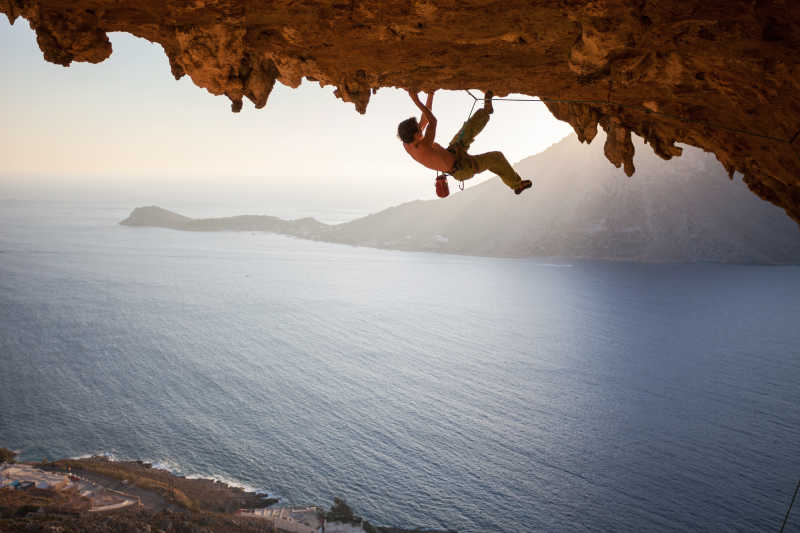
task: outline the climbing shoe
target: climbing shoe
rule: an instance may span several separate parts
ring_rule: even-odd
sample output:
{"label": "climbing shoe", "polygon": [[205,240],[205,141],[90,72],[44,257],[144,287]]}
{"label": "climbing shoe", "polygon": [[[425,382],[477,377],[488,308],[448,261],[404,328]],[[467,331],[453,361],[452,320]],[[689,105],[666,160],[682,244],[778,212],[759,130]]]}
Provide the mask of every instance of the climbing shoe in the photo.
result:
{"label": "climbing shoe", "polygon": [[519,185],[514,189],[515,194],[519,195],[520,194],[525,190],[531,187],[532,187],[532,181],[528,179],[526,179],[521,181]]}

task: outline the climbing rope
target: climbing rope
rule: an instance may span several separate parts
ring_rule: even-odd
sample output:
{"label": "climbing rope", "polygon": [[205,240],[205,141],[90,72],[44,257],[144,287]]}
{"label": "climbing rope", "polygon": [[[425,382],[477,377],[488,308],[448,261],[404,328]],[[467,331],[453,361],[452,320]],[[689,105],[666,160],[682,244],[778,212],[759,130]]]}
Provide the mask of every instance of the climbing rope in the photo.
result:
{"label": "climbing rope", "polygon": [[[714,129],[718,129],[740,134],[763,138],[773,141],[791,144],[795,141],[800,134],[800,130],[790,139],[786,139],[726,126],[709,122],[692,120],[687,119],[678,115],[658,111],[654,111],[640,105],[622,104],[616,103],[609,100],[573,99],[538,98],[502,98],[494,97],[492,101],[515,101],[520,102],[525,101],[542,102],[565,103],[573,103],[589,105],[602,105],[615,106],[623,108],[630,108],[645,112],[648,114],[658,115],[675,119],[687,123],[691,123],[703,125]],[[473,103],[472,110],[480,98],[473,95],[470,90],[465,90],[473,99]]]}
{"label": "climbing rope", "polygon": [[479,99],[475,97],[467,90],[466,92],[472,96],[473,98],[473,103],[469,112],[467,116],[467,121],[471,117],[478,100]]}
{"label": "climbing rope", "polygon": [[[523,98],[493,97],[492,101],[536,102],[571,103],[590,105],[603,105],[634,109],[650,114],[672,118],[685,123],[697,124],[711,128],[765,139],[782,143],[788,143],[791,147],[800,135],[800,129],[789,139],[785,139],[773,136],[704,121],[690,120],[678,115],[652,110],[640,105],[624,104],[615,103],[609,100],[577,99],[543,98],[539,97]],[[478,101],[484,99],[474,95],[469,89],[464,90],[474,101],[467,116],[467,121],[471,117]],[[459,184],[459,190],[464,190],[464,184],[462,180]],[[800,158],[800,153],[794,150],[795,154]],[[800,481],[797,486],[800,487]]]}
{"label": "climbing rope", "polygon": [[788,508],[779,532],[779,533],[783,533],[785,527],[788,520],[789,516],[791,510],[798,493],[798,490],[800,490],[800,480],[799,480],[795,489],[794,494]]}

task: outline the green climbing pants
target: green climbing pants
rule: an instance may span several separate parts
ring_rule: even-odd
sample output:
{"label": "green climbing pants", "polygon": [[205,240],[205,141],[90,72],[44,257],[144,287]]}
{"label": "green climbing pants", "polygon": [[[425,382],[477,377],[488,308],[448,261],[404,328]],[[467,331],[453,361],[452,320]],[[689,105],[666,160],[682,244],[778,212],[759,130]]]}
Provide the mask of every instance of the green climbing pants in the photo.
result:
{"label": "green climbing pants", "polygon": [[490,114],[483,108],[477,111],[464,123],[459,131],[452,139],[447,149],[456,155],[456,160],[451,173],[456,180],[464,181],[485,170],[490,170],[499,176],[506,185],[513,189],[517,189],[522,179],[513,169],[503,154],[498,151],[488,152],[483,154],[473,155],[468,154],[467,151],[477,135],[487,125]]}

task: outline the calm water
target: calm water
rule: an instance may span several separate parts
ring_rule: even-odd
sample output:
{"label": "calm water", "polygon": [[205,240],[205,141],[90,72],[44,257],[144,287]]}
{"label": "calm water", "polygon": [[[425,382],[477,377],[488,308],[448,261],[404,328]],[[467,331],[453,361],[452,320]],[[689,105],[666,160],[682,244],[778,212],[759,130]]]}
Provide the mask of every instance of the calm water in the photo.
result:
{"label": "calm water", "polygon": [[[42,204],[20,206],[6,201],[0,208],[0,443],[22,451],[25,460],[101,453],[156,462],[186,474],[211,476],[270,491],[293,503],[328,503],[340,494],[372,522],[404,526],[451,527],[466,533],[550,531],[778,531],[800,471],[800,268],[710,265],[649,265],[531,260],[505,260],[371,250],[251,233],[189,233],[114,225],[133,207]],[[800,531],[799,509],[786,531]]]}

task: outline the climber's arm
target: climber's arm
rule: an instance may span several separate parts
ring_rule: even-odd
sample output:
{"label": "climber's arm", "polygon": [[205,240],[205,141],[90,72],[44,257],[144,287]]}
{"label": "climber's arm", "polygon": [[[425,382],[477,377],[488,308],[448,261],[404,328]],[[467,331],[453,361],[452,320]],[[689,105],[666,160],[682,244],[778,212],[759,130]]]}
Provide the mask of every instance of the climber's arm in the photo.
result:
{"label": "climber's arm", "polygon": [[[420,119],[419,124],[420,132],[424,132],[425,128],[428,124],[428,120],[424,113],[423,114]],[[425,107],[429,109],[432,113],[433,92],[429,92],[427,96]]]}
{"label": "climber's arm", "polygon": [[[429,108],[421,103],[419,99],[416,91],[408,90],[409,93],[413,101],[422,112],[422,120],[427,120],[427,128],[424,133],[423,142],[426,144],[431,145],[435,139],[437,120]],[[432,92],[428,96],[428,102],[432,103]],[[422,125],[419,129],[422,130]]]}

